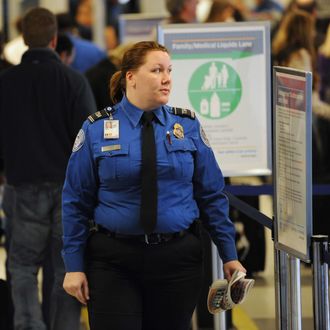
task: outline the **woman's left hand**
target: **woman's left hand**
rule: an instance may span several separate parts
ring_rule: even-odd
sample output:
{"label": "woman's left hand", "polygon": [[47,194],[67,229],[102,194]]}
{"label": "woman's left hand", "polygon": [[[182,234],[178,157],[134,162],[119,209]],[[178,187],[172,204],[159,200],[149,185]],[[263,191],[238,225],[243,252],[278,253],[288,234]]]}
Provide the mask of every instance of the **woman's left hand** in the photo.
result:
{"label": "woman's left hand", "polygon": [[237,269],[245,273],[247,272],[246,270],[238,260],[233,260],[224,264],[223,267],[225,277],[229,282],[230,280],[232,275]]}

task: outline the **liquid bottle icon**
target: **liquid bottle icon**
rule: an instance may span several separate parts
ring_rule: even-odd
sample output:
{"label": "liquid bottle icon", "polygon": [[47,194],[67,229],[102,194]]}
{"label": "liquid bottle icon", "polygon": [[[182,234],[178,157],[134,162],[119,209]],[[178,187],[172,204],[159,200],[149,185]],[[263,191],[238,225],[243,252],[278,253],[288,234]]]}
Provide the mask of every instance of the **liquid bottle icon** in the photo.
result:
{"label": "liquid bottle icon", "polygon": [[208,103],[207,99],[202,99],[200,103],[200,111],[202,115],[208,115],[209,113],[209,101]]}
{"label": "liquid bottle icon", "polygon": [[221,113],[221,105],[219,96],[214,92],[213,93],[211,97],[210,104],[210,116],[213,118],[219,118]]}

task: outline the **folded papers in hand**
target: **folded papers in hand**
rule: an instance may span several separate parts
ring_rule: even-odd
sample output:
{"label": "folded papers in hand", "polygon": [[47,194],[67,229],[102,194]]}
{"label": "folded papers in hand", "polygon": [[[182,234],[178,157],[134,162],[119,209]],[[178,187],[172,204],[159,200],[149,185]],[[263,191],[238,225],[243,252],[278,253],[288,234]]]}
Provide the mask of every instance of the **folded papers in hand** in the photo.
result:
{"label": "folded papers in hand", "polygon": [[235,305],[240,304],[244,301],[249,291],[254,285],[254,279],[245,279],[246,273],[236,270],[232,276],[230,281],[223,279],[217,280],[213,282],[209,290],[207,302],[208,309],[211,314],[216,314],[222,311],[225,311],[233,308]]}

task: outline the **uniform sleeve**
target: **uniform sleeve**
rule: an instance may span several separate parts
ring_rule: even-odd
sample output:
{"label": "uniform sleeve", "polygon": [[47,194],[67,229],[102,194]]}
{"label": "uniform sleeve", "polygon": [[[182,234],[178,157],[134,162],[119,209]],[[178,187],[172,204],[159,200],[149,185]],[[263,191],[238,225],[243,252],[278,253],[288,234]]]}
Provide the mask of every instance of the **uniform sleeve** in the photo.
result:
{"label": "uniform sleeve", "polygon": [[195,159],[195,167],[193,180],[194,186],[194,197],[200,210],[200,219],[210,235],[217,248],[221,258],[224,263],[237,259],[237,255],[235,243],[235,228],[228,215],[229,211],[229,204],[227,198],[223,193],[224,185],[224,179],[213,152],[199,122],[197,122],[198,133],[194,141],[197,149]]}
{"label": "uniform sleeve", "polygon": [[89,134],[92,127],[88,122],[85,122],[82,128],[79,132],[74,143],[73,151],[68,164],[62,197],[63,244],[62,254],[67,272],[84,271],[84,251],[89,231],[89,220],[93,218],[93,212],[95,208],[97,192],[97,185],[98,179],[97,170],[93,155],[93,151],[91,139]]}

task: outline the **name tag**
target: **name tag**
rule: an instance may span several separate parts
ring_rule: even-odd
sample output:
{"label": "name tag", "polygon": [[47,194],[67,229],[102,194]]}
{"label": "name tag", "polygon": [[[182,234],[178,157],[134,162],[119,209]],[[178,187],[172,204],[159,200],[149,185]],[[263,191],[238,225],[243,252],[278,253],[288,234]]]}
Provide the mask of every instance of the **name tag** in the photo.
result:
{"label": "name tag", "polygon": [[119,137],[119,120],[104,120],[104,139],[118,139]]}
{"label": "name tag", "polygon": [[110,145],[108,146],[103,146],[101,149],[102,152],[112,151],[116,150],[120,150],[121,149],[121,145]]}

